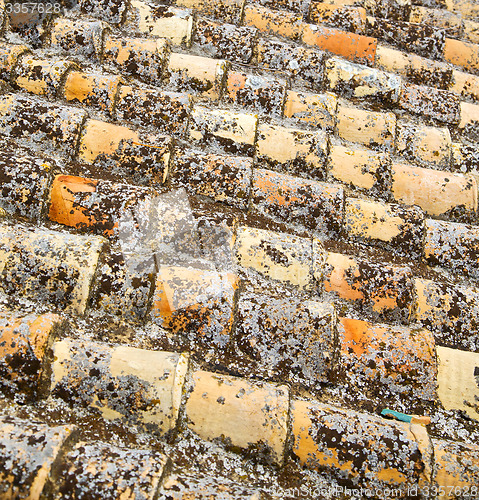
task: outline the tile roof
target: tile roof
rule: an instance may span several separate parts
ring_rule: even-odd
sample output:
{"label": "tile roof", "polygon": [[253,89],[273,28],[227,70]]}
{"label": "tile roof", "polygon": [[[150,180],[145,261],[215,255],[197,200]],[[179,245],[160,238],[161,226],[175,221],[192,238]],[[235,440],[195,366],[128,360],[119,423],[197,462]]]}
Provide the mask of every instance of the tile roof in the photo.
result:
{"label": "tile roof", "polygon": [[[17,1],[0,4],[0,498],[215,498],[248,499],[384,497],[389,490],[398,498],[425,498],[434,490],[444,499],[479,496],[479,289],[478,280],[479,10],[474,0],[328,0],[175,0],[63,0],[23,14]],[[379,416],[386,407],[401,413],[399,422]],[[429,416],[430,424],[418,423],[416,416]]]}

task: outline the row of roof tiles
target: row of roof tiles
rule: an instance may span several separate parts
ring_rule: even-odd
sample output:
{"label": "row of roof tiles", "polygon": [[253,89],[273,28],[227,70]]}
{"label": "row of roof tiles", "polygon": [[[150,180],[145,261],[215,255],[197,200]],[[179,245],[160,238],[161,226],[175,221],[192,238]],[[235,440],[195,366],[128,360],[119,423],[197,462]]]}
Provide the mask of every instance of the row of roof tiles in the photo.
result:
{"label": "row of roof tiles", "polygon": [[[318,471],[327,471],[351,485],[372,488],[424,488],[432,486],[470,488],[477,484],[479,469],[479,447],[429,438],[426,428],[417,423],[389,422],[376,416],[291,397],[287,386],[261,382],[199,370],[188,373],[188,355],[148,350],[64,338],[56,341],[51,338],[52,330],[61,328],[61,318],[51,314],[21,317],[2,313],[2,370],[10,363],[17,365],[10,382],[22,391],[39,382],[42,368],[51,373],[51,394],[77,406],[90,408],[108,419],[122,418],[133,425],[145,426],[152,432],[169,435],[180,429],[179,420],[184,420],[186,426],[206,440],[220,439],[227,447],[238,450],[258,449],[257,459],[282,463],[287,456],[294,453],[305,466]],[[72,425],[55,428],[4,417],[0,425],[0,442],[9,453],[3,473],[11,494],[29,491],[37,498],[46,484],[52,463],[58,455],[64,463],[57,464],[55,492],[61,492],[62,488],[102,486],[107,495],[120,495],[111,485],[114,475],[124,479],[117,484],[126,491],[134,486],[123,477],[125,470],[121,467],[97,469],[98,453],[109,461],[107,450],[102,443],[70,443],[65,453],[60,453],[63,442],[73,430]],[[146,451],[132,450],[126,453],[128,470],[147,467],[142,476],[146,487],[157,488],[166,459]],[[365,341],[357,343],[350,339],[350,351],[357,353],[365,347]],[[356,330],[361,322],[343,319],[342,327]],[[22,472],[13,484],[8,478],[13,469]],[[81,456],[78,449],[86,446],[91,448]],[[52,345],[53,359],[47,352],[46,345]],[[77,484],[71,471],[78,470]],[[118,460],[117,450],[110,456]]]}

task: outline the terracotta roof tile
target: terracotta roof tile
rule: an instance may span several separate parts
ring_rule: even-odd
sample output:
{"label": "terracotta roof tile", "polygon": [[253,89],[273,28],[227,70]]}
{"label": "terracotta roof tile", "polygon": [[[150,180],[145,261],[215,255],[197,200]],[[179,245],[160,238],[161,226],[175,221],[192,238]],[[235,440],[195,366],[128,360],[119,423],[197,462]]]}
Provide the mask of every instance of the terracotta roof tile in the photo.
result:
{"label": "terracotta roof tile", "polygon": [[14,226],[3,224],[0,228],[2,250],[0,266],[2,270],[1,289],[9,295],[22,295],[35,301],[40,304],[49,304],[56,308],[78,314],[83,314],[87,306],[90,293],[90,288],[104,240],[99,237],[73,235],[44,229],[35,229],[18,224]]}
{"label": "terracotta roof tile", "polygon": [[74,426],[60,426],[52,427],[39,423],[35,423],[8,416],[1,416],[0,421],[0,442],[3,452],[0,459],[1,466],[0,479],[0,491],[4,497],[31,498],[39,498],[43,491],[49,474],[62,446],[74,430]]}
{"label": "terracotta roof tile", "polygon": [[[21,428],[29,431],[4,453],[4,496],[59,498],[289,498],[335,496],[333,488],[356,488],[392,488],[398,498],[413,497],[418,488],[474,486],[477,478],[478,301],[476,253],[479,77],[474,63],[477,8],[470,0],[332,0],[328,3],[304,0],[177,0],[173,2],[106,0],[62,1],[61,15],[35,12],[11,16],[0,43],[0,272],[0,387],[0,415],[11,415],[11,423],[0,422],[4,437]],[[19,479],[12,471],[17,460],[45,466]],[[378,416],[387,405],[397,418],[404,422],[389,422]]]}

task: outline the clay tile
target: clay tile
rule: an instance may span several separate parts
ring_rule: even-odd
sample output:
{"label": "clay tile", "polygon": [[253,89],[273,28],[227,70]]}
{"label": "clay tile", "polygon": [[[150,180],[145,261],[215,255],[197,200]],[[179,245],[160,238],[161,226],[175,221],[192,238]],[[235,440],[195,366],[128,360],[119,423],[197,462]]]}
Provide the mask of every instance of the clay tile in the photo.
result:
{"label": "clay tile", "polygon": [[473,216],[477,210],[477,186],[474,177],[437,171],[430,169],[400,164],[394,164],[392,168],[392,192],[396,201],[410,205],[419,205],[428,215],[446,217],[458,217],[465,218]]}
{"label": "clay tile", "polygon": [[37,143],[42,143],[47,139],[50,144],[68,156],[75,154],[82,126],[87,114],[81,109],[53,104],[47,101],[20,95],[12,95],[0,96],[0,123],[6,136],[22,138],[28,137],[29,141],[33,141]]}
{"label": "clay tile", "polygon": [[71,19],[63,18],[57,18],[53,23],[50,33],[50,39],[51,45],[62,49],[70,54],[84,55],[88,57],[95,56],[99,59],[101,57],[103,49],[103,38],[105,29],[105,25],[102,21],[90,20],[76,20],[73,24]]}
{"label": "clay tile", "polygon": [[15,67],[20,56],[25,53],[29,51],[28,47],[26,45],[14,44],[3,42],[0,45],[0,78],[9,82],[12,75],[12,71]]}
{"label": "clay tile", "polygon": [[120,419],[142,428],[149,426],[157,432],[164,435],[175,431],[188,362],[188,355],[167,352],[146,350],[125,346],[112,347],[101,343],[64,339],[53,344],[54,358],[52,369],[52,394],[62,398],[70,404],[88,408],[108,420]]}
{"label": "clay tile", "polygon": [[382,263],[377,263],[332,252],[328,252],[322,278],[325,292],[329,293],[357,309],[362,313],[380,320],[408,322],[412,306],[413,294],[413,285],[412,272],[408,267],[400,266],[393,266]]}
{"label": "clay tile", "polygon": [[311,23],[320,24],[324,24],[340,28],[346,31],[360,34],[364,34],[366,23],[366,11],[363,7],[359,7],[344,5],[329,4],[317,2],[313,2],[310,6],[309,13],[309,19]]}
{"label": "clay tile", "polygon": [[479,477],[479,447],[445,440],[433,439],[435,463],[434,474],[434,484],[437,485],[437,490],[444,492],[443,498],[448,499],[457,498],[457,495],[477,495],[478,491]]}
{"label": "clay tile", "polygon": [[133,38],[127,37],[117,37],[110,34],[106,34],[104,42],[104,51],[103,56],[104,62],[114,64],[116,69],[121,68],[122,73],[127,73],[147,82],[154,84],[161,78],[167,56],[169,52],[169,43],[164,39]]}
{"label": "clay tile", "polygon": [[44,95],[50,97],[55,97],[59,91],[65,75],[72,69],[77,69],[78,67],[76,63],[66,60],[56,60],[38,59],[28,55],[21,59],[20,63],[15,68],[13,82],[17,87],[38,95]]}
{"label": "clay tile", "polygon": [[10,226],[3,224],[0,229],[0,239],[3,247],[1,267],[3,271],[0,287],[9,295],[19,295],[35,301],[40,304],[48,304],[59,309],[78,314],[84,313],[88,303],[91,285],[104,240],[96,236],[84,236],[43,229],[34,229],[20,225]]}
{"label": "clay tile", "polygon": [[267,383],[254,383],[245,379],[200,371],[192,373],[192,382],[185,411],[188,427],[204,439],[211,440],[218,439],[227,446],[246,450],[260,447],[262,458],[282,465],[285,454],[288,423],[289,393],[286,386],[278,386]]}
{"label": "clay tile", "polygon": [[183,187],[189,192],[193,194],[207,196],[215,200],[235,206],[242,209],[246,209],[248,205],[253,162],[250,158],[211,154],[206,154],[192,150],[177,150],[175,158],[175,167],[172,182],[175,186]]}
{"label": "clay tile", "polygon": [[124,18],[129,2],[126,0],[80,0],[79,5],[82,12],[89,14],[94,17],[99,18],[107,22],[114,24],[121,24]]}
{"label": "clay tile", "polygon": [[338,325],[338,333],[341,351],[340,356],[340,365],[345,374],[346,380],[351,386],[360,385],[370,394],[385,397],[397,394],[403,398],[415,397],[425,400],[434,400],[436,396],[437,373],[438,373],[434,338],[431,332],[425,329],[411,329],[407,327],[393,327],[383,324],[373,324],[356,319],[340,318]]}
{"label": "clay tile", "polygon": [[185,345],[195,351],[203,351],[202,355],[209,359],[229,344],[233,318],[235,293],[238,286],[238,278],[234,274],[213,270],[179,266],[170,266],[162,265],[157,275],[156,286],[152,301],[151,317],[153,321],[163,327],[183,336]]}
{"label": "clay tile", "polygon": [[262,114],[268,114],[272,116],[280,117],[283,112],[283,105],[287,86],[286,81],[278,78],[265,77],[239,71],[229,71],[227,78],[225,92],[225,101]]}
{"label": "clay tile", "polygon": [[56,167],[56,162],[45,156],[39,156],[29,150],[11,142],[4,141],[0,150],[0,174],[1,180],[0,205],[8,214],[21,216],[34,221],[38,221],[43,213],[46,193],[50,182],[51,171]]}
{"label": "clay tile", "polygon": [[252,206],[253,210],[286,222],[296,223],[315,231],[325,231],[338,232],[341,226],[343,215],[344,192],[342,186],[335,184],[329,184],[288,175],[268,170],[256,168],[254,172],[252,191]]}
{"label": "clay tile", "polygon": [[338,100],[336,95],[332,93],[316,94],[304,92],[299,92],[292,90],[288,90],[286,94],[286,98],[284,114],[286,118],[290,118],[299,123],[302,123],[312,127],[319,127],[327,130],[332,131],[335,125],[336,120],[337,104]]}
{"label": "clay tile", "polygon": [[106,112],[111,116],[113,112],[115,101],[119,86],[122,82],[122,77],[118,76],[79,72],[81,71],[71,71],[67,77],[63,89],[63,93],[66,100],[70,102],[96,107]]}
{"label": "clay tile", "polygon": [[167,457],[161,453],[142,449],[136,449],[114,446],[110,443],[98,441],[93,443],[80,442],[64,456],[62,462],[56,471],[55,477],[54,494],[56,498],[68,496],[75,498],[81,498],[85,495],[106,500],[115,500],[119,498],[126,500],[150,500],[155,496],[168,462]]}
{"label": "clay tile", "polygon": [[61,327],[63,322],[57,314],[45,314],[37,316],[31,314],[23,317],[8,311],[3,311],[0,315],[0,362],[2,377],[0,384],[2,391],[11,396],[17,395],[17,391],[24,393],[29,397],[36,395],[42,372],[45,353],[48,345]]}
{"label": "clay tile", "polygon": [[253,5],[246,5],[244,11],[244,24],[255,27],[260,31],[286,37],[295,40],[300,40],[303,29],[302,16],[297,14],[285,11],[278,11],[269,9],[265,7]]}
{"label": "clay tile", "polygon": [[377,44],[377,39],[329,27],[310,24],[305,24],[303,29],[302,40],[305,44],[317,46],[321,49],[343,57],[354,62],[371,65],[374,64]]}
{"label": "clay tile", "polygon": [[408,424],[401,422],[392,422],[376,416],[323,404],[294,399],[292,403],[292,431],[294,442],[292,450],[304,466],[322,473],[329,473],[346,483],[351,488],[392,488],[403,489],[405,495],[409,489],[413,488],[420,479],[425,468],[419,445]]}
{"label": "clay tile", "polygon": [[0,446],[3,451],[0,460],[0,483],[2,487],[2,494],[7,498],[40,498],[45,486],[55,461],[60,454],[65,443],[75,428],[71,426],[60,426],[50,427],[44,424],[21,419],[10,416],[1,416],[0,421]]}
{"label": "clay tile", "polygon": [[177,0],[175,5],[193,9],[206,16],[216,19],[220,19],[223,21],[234,24],[239,24],[240,22],[243,10],[244,0]]}
{"label": "clay tile", "polygon": [[118,93],[115,107],[116,111],[116,115],[119,119],[126,120],[130,123],[145,127],[152,127],[161,132],[177,136],[183,136],[186,132],[189,116],[192,104],[192,99],[190,95],[186,93],[180,93],[161,91],[157,89],[144,87],[121,86]]}
{"label": "clay tile", "polygon": [[250,63],[253,57],[253,52],[256,46],[257,38],[257,28],[246,26],[235,26],[234,24],[220,23],[215,22],[205,17],[199,17],[196,22],[196,26],[194,36],[194,42],[198,45],[211,57],[244,64]]}
{"label": "clay tile", "polygon": [[163,38],[169,41],[174,45],[184,45],[188,47],[191,43],[193,27],[193,16],[191,10],[172,7],[165,5],[157,5],[144,0],[131,0],[128,8],[125,24],[126,27],[143,35],[146,34],[152,37],[158,37]]}
{"label": "clay tile", "polygon": [[332,367],[335,348],[336,316],[334,308],[331,304],[311,300],[303,301],[299,299],[276,297],[254,293],[242,292],[238,302],[238,315],[234,343],[242,354],[248,358],[246,371],[250,372],[253,368],[255,374],[274,380],[300,384],[307,387],[315,387],[318,383],[327,381]]}
{"label": "clay tile", "polygon": [[445,38],[445,43],[443,56],[445,61],[465,69],[465,70],[476,74],[479,70],[479,45],[449,38]]}

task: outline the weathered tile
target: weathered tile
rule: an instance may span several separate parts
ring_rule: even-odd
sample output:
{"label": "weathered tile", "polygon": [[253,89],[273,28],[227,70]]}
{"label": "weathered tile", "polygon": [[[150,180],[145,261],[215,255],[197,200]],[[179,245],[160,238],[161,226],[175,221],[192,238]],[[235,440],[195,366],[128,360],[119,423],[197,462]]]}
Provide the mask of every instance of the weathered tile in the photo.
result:
{"label": "weathered tile", "polygon": [[414,311],[414,319],[423,326],[433,332],[437,343],[442,345],[479,352],[479,335],[477,325],[477,316],[479,312],[479,291],[475,289],[457,285],[436,282],[424,279],[415,279],[416,301]]}
{"label": "weathered tile", "polygon": [[182,7],[190,8],[206,16],[216,19],[220,19],[223,21],[234,24],[239,24],[241,19],[245,0],[176,0],[175,4]]}
{"label": "weathered tile", "polygon": [[457,349],[452,349],[447,347],[437,346],[438,366],[439,366],[438,375],[438,395],[441,402],[446,410],[460,410],[473,419],[477,419],[479,415],[479,408],[477,405],[477,400],[479,396],[479,386],[477,383],[477,367],[479,364],[479,352],[469,352]]}
{"label": "weathered tile", "polygon": [[146,318],[150,303],[150,298],[153,292],[155,267],[154,262],[154,257],[152,253],[146,254],[138,248],[136,252],[130,252],[122,244],[106,248],[97,271],[91,297],[91,308],[124,318],[129,321],[140,321]]}
{"label": "weathered tile", "polygon": [[63,446],[74,430],[74,426],[69,425],[50,427],[44,424],[21,419],[11,416],[0,416],[0,447],[2,451],[0,458],[0,494],[5,498],[27,498],[36,499],[41,498],[45,486],[55,461],[61,452]]}
{"label": "weathered tile", "polygon": [[0,243],[2,250],[0,267],[3,271],[0,286],[7,295],[23,296],[40,304],[47,304],[70,313],[83,314],[88,304],[92,282],[103,245],[105,240],[98,236],[85,236],[43,229],[28,228],[21,225],[10,226],[3,224],[0,229]]}
{"label": "weathered tile", "polygon": [[479,101],[479,76],[469,74],[464,72],[453,70],[452,75],[452,81],[449,90],[458,94],[462,97],[468,97],[476,101]]}
{"label": "weathered tile", "polygon": [[262,493],[258,488],[248,486],[236,479],[231,479],[228,471],[220,473],[219,472],[176,470],[165,478],[159,490],[158,494],[161,499],[165,498],[188,500],[221,498],[223,500],[235,500],[239,498],[243,500],[260,500]]}
{"label": "weathered tile", "polygon": [[377,488],[402,488],[413,487],[420,478],[424,465],[417,441],[408,424],[401,422],[391,422],[377,416],[339,408],[323,404],[297,400],[292,400],[292,431],[294,442],[292,451],[307,468],[328,473],[354,487]]}
{"label": "weathered tile", "polygon": [[62,9],[61,3],[59,2],[49,8],[35,8],[27,5],[23,7],[22,3],[12,4],[9,3],[6,7],[9,12],[2,10],[0,14],[0,29],[19,36],[33,48],[38,49],[45,43],[47,34],[53,17],[61,13]]}
{"label": "weathered tile", "polygon": [[215,200],[235,206],[241,209],[246,209],[248,204],[253,163],[250,158],[227,155],[207,154],[193,150],[177,150],[175,156],[175,166],[172,181],[175,185],[184,187],[189,193],[211,197]]}
{"label": "weathered tile", "polygon": [[194,41],[211,57],[225,59],[229,61],[245,64],[249,64],[253,57],[253,52],[255,48],[257,39],[257,29],[249,26],[235,26],[234,24],[218,23],[204,17],[199,17],[196,21],[194,36]]}
{"label": "weathered tile", "polygon": [[99,18],[109,23],[116,24],[121,24],[124,18],[128,5],[128,0],[79,0],[79,5],[82,12],[97,18]]}
{"label": "weathered tile", "polygon": [[157,135],[146,136],[130,128],[96,120],[88,120],[85,125],[79,148],[79,158],[88,163],[93,163],[106,169],[119,172],[131,176],[138,182],[145,184],[152,182],[164,183],[167,178],[170,158],[171,139],[167,136]]}
{"label": "weathered tile", "polygon": [[134,209],[154,196],[154,190],[129,184],[114,183],[110,181],[85,178],[67,175],[57,175],[52,184],[50,194],[50,204],[48,217],[52,221],[85,231],[98,233],[107,236],[117,236],[119,229],[119,221],[128,209]]}
{"label": "weathered tile", "polygon": [[191,10],[161,5],[145,0],[131,0],[125,23],[126,27],[133,31],[153,37],[159,37],[167,40],[174,45],[183,45],[188,46],[191,44],[193,25],[193,16]]}
{"label": "weathered tile", "polygon": [[399,98],[402,85],[402,81],[400,77],[394,74],[385,72],[365,66],[354,64],[339,58],[334,57],[327,60],[325,64],[325,80],[329,90],[336,92],[347,98],[370,98],[387,103],[397,103]]}
{"label": "weathered tile", "polygon": [[421,85],[404,84],[400,95],[399,106],[407,111],[453,125],[458,124],[460,120],[461,110],[459,99],[455,93]]}
{"label": "weathered tile", "polygon": [[161,77],[169,51],[169,45],[165,39],[132,38],[126,37],[117,38],[109,34],[105,34],[104,44],[103,60],[113,64],[123,72],[134,76],[149,83],[156,84]]}
{"label": "weathered tile", "polygon": [[262,123],[258,127],[256,146],[256,163],[264,163],[272,169],[281,170],[303,177],[321,180],[325,175],[325,165],[328,149],[328,139],[326,133],[320,130],[310,131]]}
{"label": "weathered tile", "polygon": [[322,85],[323,79],[323,64],[325,57],[325,53],[317,49],[305,47],[288,42],[273,38],[260,38],[256,47],[258,65],[275,70],[286,71],[291,74],[295,82],[300,83],[304,83],[314,89],[318,88]]}
{"label": "weathered tile", "polygon": [[408,322],[414,293],[412,275],[410,268],[403,266],[396,266],[372,262],[362,259],[337,253],[329,252],[323,268],[321,278],[324,289],[333,299],[337,304],[337,299],[376,320],[385,321],[398,321],[403,324]]}
{"label": "weathered tile", "polygon": [[417,207],[408,207],[398,204],[390,204],[354,198],[346,198],[343,230],[349,239],[367,242],[413,257],[422,255],[422,245],[424,230],[424,212]]}
{"label": "weathered tile", "polygon": [[410,63],[407,69],[407,77],[410,82],[417,85],[423,85],[445,90],[449,90],[453,79],[453,69],[451,65],[442,62],[436,61],[413,54],[409,54],[409,61]]}
{"label": "weathered tile", "polygon": [[337,105],[338,100],[335,94],[331,93],[317,94],[288,90],[286,94],[286,100],[284,108],[284,114],[286,118],[291,118],[299,123],[303,123],[313,127],[319,127],[323,129],[330,130],[334,129],[335,124]]}
{"label": "weathered tile", "polygon": [[292,298],[282,298],[245,292],[240,294],[238,302],[238,316],[234,344],[249,360],[246,366],[249,374],[252,370],[256,375],[275,380],[299,384],[309,387],[315,387],[319,383],[328,381],[335,349],[336,333],[336,316],[334,308],[331,304],[315,301],[304,301]]}
{"label": "weathered tile", "polygon": [[52,395],[59,397],[73,406],[87,407],[109,420],[121,419],[129,423],[150,429],[161,434],[167,434],[174,431],[176,427],[188,362],[188,355],[167,352],[146,350],[122,345],[113,347],[103,343],[65,339],[53,343],[54,359],[52,370]]}
{"label": "weathered tile", "polygon": [[456,143],[452,143],[451,154],[451,170],[463,173],[467,173],[471,172],[475,173],[479,164],[479,148],[476,147],[474,143],[468,144],[461,142]]}
{"label": "weathered tile", "polygon": [[398,154],[421,165],[444,170],[448,170],[450,164],[451,154],[451,137],[448,128],[431,127],[399,120],[397,124],[396,151]]}
{"label": "weathered tile", "polygon": [[191,114],[189,138],[201,144],[207,143],[221,147],[226,153],[241,154],[249,156],[253,156],[257,124],[258,119],[256,114],[235,112],[224,109],[217,109],[211,110],[203,106],[195,105]]}
{"label": "weathered tile", "polygon": [[124,120],[130,123],[145,127],[152,127],[160,132],[183,137],[186,133],[189,115],[192,105],[192,99],[190,95],[186,93],[179,93],[162,91],[155,88],[128,86],[125,85],[120,87],[115,105],[116,115],[118,119]]}
{"label": "weathered tile", "polygon": [[430,26],[386,19],[368,17],[366,32],[369,35],[389,43],[406,52],[412,52],[422,56],[441,60],[445,44],[446,35],[444,30],[439,29],[434,26]]}
{"label": "weathered tile", "polygon": [[334,28],[309,24],[305,24],[303,29],[302,40],[306,44],[316,46],[322,50],[327,51],[355,62],[372,65],[374,63],[377,44],[377,39],[344,31]]}
{"label": "weathered tile", "polygon": [[38,221],[43,213],[45,200],[50,182],[50,171],[56,167],[55,162],[44,156],[37,156],[28,150],[13,143],[2,142],[0,148],[0,206],[9,214],[27,218],[34,221]]}
{"label": "weathered tile", "polygon": [[227,64],[226,60],[219,60],[206,57],[171,52],[167,69],[167,77],[169,85],[176,91],[189,92],[213,99],[218,100],[222,94],[224,82],[226,76]]}
{"label": "weathered tile", "polygon": [[274,77],[267,77],[239,71],[229,71],[227,76],[225,92],[225,101],[262,114],[266,114],[278,117],[282,116],[283,112],[283,106],[287,85],[285,80]]}
{"label": "weathered tile", "polygon": [[473,0],[446,0],[446,5],[444,6],[448,9],[461,14],[464,19],[476,19],[479,14],[479,5]]}
{"label": "weathered tile", "polygon": [[80,441],[65,454],[56,471],[56,479],[52,496],[56,500],[62,498],[79,499],[89,496],[106,500],[115,500],[119,498],[126,500],[151,500],[155,495],[168,462],[167,457],[161,453],[145,449],[133,449],[115,446],[110,443],[99,441],[89,443]]}
{"label": "weathered tile", "polygon": [[474,140],[479,141],[479,104],[474,104],[466,102],[460,102],[460,122],[458,126],[464,135],[468,136]]}
{"label": "weathered tile", "polygon": [[63,94],[65,99],[70,102],[96,107],[106,112],[111,116],[113,112],[115,101],[119,86],[122,82],[122,77],[113,75],[94,73],[88,73],[77,71],[70,71],[66,79],[63,88]]}
{"label": "weathered tile", "polygon": [[12,71],[16,66],[19,59],[22,55],[26,55],[29,51],[28,47],[25,45],[7,43],[2,41],[0,44],[0,78],[3,80],[10,81],[12,75]]}
{"label": "weathered tile", "polygon": [[269,170],[256,168],[253,176],[252,195],[252,209],[261,213],[292,223],[298,224],[315,231],[327,231],[338,232],[341,226],[343,215],[343,205],[344,193],[341,185],[329,184],[288,175]]}
{"label": "weathered tile", "polygon": [[479,44],[479,22],[470,20],[464,20],[463,23],[464,33],[464,37],[467,41],[475,44]]}
{"label": "weathered tile", "polygon": [[446,38],[443,54],[444,60],[450,63],[463,68],[467,71],[474,72],[479,72],[479,45],[448,38]]}
{"label": "weathered tile", "polygon": [[65,60],[58,60],[38,59],[32,56],[28,55],[21,58],[19,63],[15,66],[13,82],[16,87],[38,95],[44,95],[50,97],[55,97],[60,89],[64,76],[69,70],[78,68],[77,64],[71,61]]}
{"label": "weathered tile", "polygon": [[382,149],[389,151],[393,149],[396,130],[396,116],[390,112],[376,112],[355,108],[348,107],[341,103],[338,105],[337,120],[337,125],[338,135],[342,138],[349,141],[364,144],[370,147]]}
{"label": "weathered tile", "polygon": [[390,171],[391,161],[388,153],[375,152],[369,149],[359,147],[345,146],[332,142],[330,146],[328,160],[328,174],[336,180],[346,184],[352,189],[365,192],[370,195],[379,195],[383,197],[388,195],[391,185],[391,175]]}
{"label": "weathered tile", "polygon": [[39,100],[18,94],[14,95],[8,95],[0,96],[0,124],[6,136],[22,138],[28,137],[31,142],[44,143],[45,139],[57,149],[69,156],[74,155],[79,139],[82,125],[87,115],[85,111],[81,109],[53,104],[44,100]]}
{"label": "weathered tile", "polygon": [[377,46],[375,62],[375,67],[385,71],[398,74],[402,76],[406,76],[410,63],[410,56],[407,52],[403,52],[393,48],[387,47],[379,43]]}
{"label": "weathered tile", "polygon": [[102,52],[102,42],[106,26],[102,21],[82,20],[77,19],[73,24],[69,18],[57,18],[53,23],[50,33],[50,40],[51,46],[62,49],[70,55],[84,55],[88,57],[95,56],[100,60]]}
{"label": "weathered tile", "polygon": [[255,452],[255,457],[282,464],[286,450],[286,442],[288,426],[289,396],[288,388],[267,383],[254,383],[245,379],[200,371],[196,371],[192,376],[192,385],[186,407],[185,416],[188,426],[202,438],[208,440],[218,440],[227,446]]}
{"label": "weathered tile", "polygon": [[332,3],[315,2],[311,4],[308,17],[310,22],[314,24],[324,24],[340,28],[345,31],[353,33],[363,34],[366,26],[366,11],[363,7],[347,6],[339,5]]}
{"label": "weathered tile", "polygon": [[411,0],[364,0],[364,6],[368,12],[377,17],[395,20],[404,21],[408,21],[411,9]]}
{"label": "weathered tile", "polygon": [[11,397],[21,397],[20,393],[25,393],[28,397],[36,396],[39,382],[42,374],[45,354],[48,344],[61,328],[63,321],[57,314],[45,314],[39,315],[31,314],[24,316],[4,310],[0,314],[0,368],[2,375],[0,382],[0,390]]}
{"label": "weathered tile", "polygon": [[429,215],[435,216],[464,218],[473,217],[477,210],[477,181],[472,177],[402,164],[392,164],[392,192],[396,201],[410,205],[418,205]]}
{"label": "weathered tile", "polygon": [[253,270],[271,279],[288,283],[303,288],[310,289],[314,286],[312,271],[312,247],[311,240],[287,234],[266,230],[242,227],[237,229],[237,237],[235,247],[235,253],[238,265],[244,268]]}
{"label": "weathered tile", "polygon": [[391,326],[383,324],[374,324],[364,321],[346,318],[340,318],[338,324],[338,335],[341,348],[341,368],[344,369],[346,380],[354,386],[362,386],[370,393],[376,395],[396,394],[408,398],[413,393],[415,399],[430,400],[436,399],[436,388],[437,366],[435,344],[433,334],[425,329],[411,329],[407,327]]}
{"label": "weathered tile", "polygon": [[304,13],[307,11],[310,0],[258,0],[257,4],[258,3],[264,6],[274,9],[283,9],[294,12],[300,13]]}
{"label": "weathered tile", "polygon": [[238,286],[238,279],[234,274],[190,267],[170,266],[160,266],[156,280],[156,286],[152,301],[151,317],[153,322],[182,336],[189,349],[201,353],[204,358],[209,359],[217,354],[217,351],[224,350],[230,339],[233,317],[235,293]]}
{"label": "weathered tile", "polygon": [[256,5],[246,5],[244,11],[244,16],[243,23],[248,26],[253,26],[262,32],[285,37],[294,40],[299,40],[302,34],[303,28],[302,16],[294,13],[282,10],[281,11],[268,9],[268,8]]}
{"label": "weathered tile", "polygon": [[462,26],[462,17],[445,9],[435,9],[418,6],[414,6],[411,10],[409,22],[419,24],[437,27],[444,30],[447,36],[458,38],[461,36]]}
{"label": "weathered tile", "polygon": [[437,491],[443,491],[445,495],[440,495],[446,500],[457,498],[463,495],[467,497],[477,495],[479,489],[479,446],[456,442],[436,439],[432,439],[434,450],[434,485],[436,485]]}

